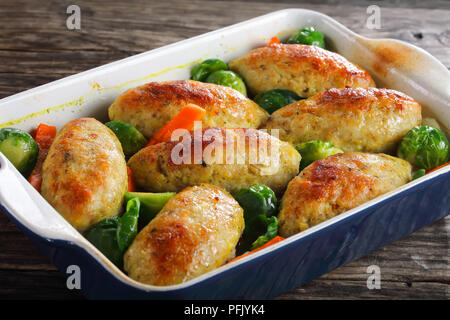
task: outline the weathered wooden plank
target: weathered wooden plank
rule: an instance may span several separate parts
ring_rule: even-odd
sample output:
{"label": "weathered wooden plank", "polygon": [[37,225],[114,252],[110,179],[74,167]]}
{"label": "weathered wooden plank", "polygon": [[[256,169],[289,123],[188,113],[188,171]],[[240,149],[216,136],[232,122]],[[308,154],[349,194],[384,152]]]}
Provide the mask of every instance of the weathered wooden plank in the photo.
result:
{"label": "weathered wooden plank", "polygon": [[443,299],[448,293],[448,284],[433,282],[416,282],[412,283],[398,282],[381,282],[381,288],[369,290],[366,285],[365,281],[344,280],[346,281],[332,280],[319,278],[303,286],[277,298],[277,299],[282,300],[286,299],[291,300],[324,299],[341,299],[345,300],[354,299],[387,299],[391,300],[398,299]]}
{"label": "weathered wooden plank", "polygon": [[[184,3],[180,6],[174,5],[170,2],[129,2],[115,5],[109,11],[100,3],[79,1],[82,12],[82,25],[80,31],[68,31],[65,26],[65,6],[50,0],[31,11],[25,7],[20,10],[16,7],[5,13],[0,23],[6,35],[0,44],[0,49],[12,48],[26,50],[111,50],[131,52],[140,52],[167,44],[277,10],[294,7],[313,9],[328,14],[352,29],[363,35],[377,37],[391,37],[429,46],[435,45],[446,51],[448,43],[448,31],[442,25],[450,9],[427,9],[391,8],[381,5],[381,30],[371,30],[366,27],[366,6],[344,5],[337,6],[271,2],[264,3],[219,1],[213,3],[196,0]],[[0,7],[2,11],[8,8],[2,1]],[[442,59],[447,55],[441,52]]]}

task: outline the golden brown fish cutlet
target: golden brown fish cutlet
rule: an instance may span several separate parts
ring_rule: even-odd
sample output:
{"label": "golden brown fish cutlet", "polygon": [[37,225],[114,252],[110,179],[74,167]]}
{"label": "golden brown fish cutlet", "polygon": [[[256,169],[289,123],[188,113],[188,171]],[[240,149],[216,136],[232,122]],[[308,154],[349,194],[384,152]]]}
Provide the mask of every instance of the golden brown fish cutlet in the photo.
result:
{"label": "golden brown fish cutlet", "polygon": [[334,145],[345,151],[381,152],[388,153],[394,151],[398,143],[409,130],[421,123],[421,106],[409,96],[391,89],[366,88],[345,88],[327,90],[307,99],[290,104],[274,112],[263,127],[269,131],[273,129],[279,129],[279,139],[295,144],[313,140],[332,141]]}
{"label": "golden brown fish cutlet", "polygon": [[[281,193],[285,188],[288,182],[298,173],[301,156],[293,146],[257,129],[238,129],[204,128],[196,133],[191,131],[188,138],[182,142],[174,141],[161,143],[144,148],[129,159],[128,164],[134,175],[137,185],[144,190],[152,192],[179,191],[187,186],[203,183],[211,183],[222,187],[229,191],[234,191],[255,184],[265,184],[271,188],[277,193]],[[180,155],[186,160],[172,160]],[[197,147],[199,152],[194,152]],[[193,158],[196,153],[198,158]]]}
{"label": "golden brown fish cutlet", "polygon": [[405,160],[384,154],[358,153],[341,153],[314,162],[306,168],[290,182],[282,198],[278,215],[280,236],[287,237],[296,234],[377,197],[398,187],[410,181],[412,168],[410,164]]}
{"label": "golden brown fish cutlet", "polygon": [[234,256],[234,250],[244,228],[243,210],[232,196],[226,191],[220,187],[208,184],[202,184],[198,186],[188,187],[173,197],[169,201],[157,215],[137,236],[132,244],[126,252],[124,258],[124,268],[130,277],[140,282],[158,286],[178,284],[187,281],[218,267]]}
{"label": "golden brown fish cutlet", "polygon": [[293,91],[301,97],[309,97],[324,90],[332,88],[355,87],[374,87],[375,83],[368,72],[338,54],[315,46],[295,44],[280,44],[280,45],[257,48],[229,62],[229,68],[242,76],[250,92],[254,95],[274,89],[285,89]]}
{"label": "golden brown fish cutlet", "polygon": [[57,134],[51,146],[42,168],[42,183],[41,194],[61,215],[79,231],[83,231],[100,220],[120,214],[124,195],[127,189],[127,172],[125,159],[120,142],[112,131],[100,122],[92,118],[82,118],[68,122]]}
{"label": "golden brown fish cutlet", "polygon": [[128,90],[118,97],[110,107],[108,113],[111,120],[124,122],[136,127],[146,138],[151,138],[157,131],[171,120],[186,104],[194,103],[207,111],[202,119],[202,126],[207,127],[258,128],[268,119],[268,113],[254,102],[232,88],[189,80],[178,80],[180,81],[152,82]]}

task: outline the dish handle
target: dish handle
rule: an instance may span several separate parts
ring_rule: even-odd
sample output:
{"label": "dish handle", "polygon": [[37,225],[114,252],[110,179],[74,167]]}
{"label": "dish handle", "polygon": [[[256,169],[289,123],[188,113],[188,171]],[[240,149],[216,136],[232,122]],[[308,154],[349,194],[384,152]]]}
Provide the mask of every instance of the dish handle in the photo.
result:
{"label": "dish handle", "polygon": [[422,116],[431,117],[439,120],[445,131],[450,131],[450,73],[447,67],[429,53],[418,47],[400,40],[390,39],[371,39],[354,34],[349,37],[352,44],[344,48],[338,45],[340,52],[351,61],[356,63],[369,71],[379,87],[395,89],[409,95],[422,105]]}
{"label": "dish handle", "polygon": [[27,229],[31,232],[48,239],[55,239],[73,241],[80,237],[79,233],[43,198],[35,188],[30,185],[26,179],[22,176],[8,159],[0,152],[0,208],[5,210],[5,213],[18,223],[21,228]]}

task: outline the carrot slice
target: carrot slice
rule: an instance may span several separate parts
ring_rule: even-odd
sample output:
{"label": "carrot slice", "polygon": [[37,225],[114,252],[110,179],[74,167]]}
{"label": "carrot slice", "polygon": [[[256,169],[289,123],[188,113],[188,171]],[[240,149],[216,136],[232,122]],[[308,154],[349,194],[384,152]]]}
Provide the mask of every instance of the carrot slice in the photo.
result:
{"label": "carrot slice", "polygon": [[182,129],[191,130],[194,126],[194,122],[201,120],[206,112],[206,110],[194,104],[187,104],[173,117],[171,121],[164,126],[159,130],[156,133],[149,142],[147,146],[155,144],[166,141],[170,141],[172,133],[177,129]]}
{"label": "carrot slice", "polygon": [[277,236],[263,245],[251,251],[241,255],[235,258],[228,262],[232,262],[237,260],[254,253],[265,248],[270,246],[285,239],[286,238],[280,237],[282,236]]}
{"label": "carrot slice", "polygon": [[277,36],[275,36],[271,38],[267,45],[268,46],[272,46],[281,44]]}
{"label": "carrot slice", "polygon": [[448,162],[444,164],[434,168],[426,173],[427,174],[428,174],[444,167],[450,164],[450,162]]}
{"label": "carrot slice", "polygon": [[136,191],[134,175],[130,168],[127,165],[128,186],[128,190],[129,192],[133,192]]}
{"label": "carrot slice", "polygon": [[29,177],[28,180],[35,189],[40,192],[42,180],[42,165],[47,155],[51,145],[55,137],[57,132],[56,127],[43,124],[40,124],[36,130],[34,136],[34,138],[39,147],[39,151],[35,167]]}

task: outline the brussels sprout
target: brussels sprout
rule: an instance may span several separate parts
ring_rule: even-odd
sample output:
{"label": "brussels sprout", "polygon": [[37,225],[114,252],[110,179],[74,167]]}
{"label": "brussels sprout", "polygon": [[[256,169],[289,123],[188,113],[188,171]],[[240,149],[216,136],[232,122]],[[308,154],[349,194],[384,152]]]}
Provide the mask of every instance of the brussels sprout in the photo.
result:
{"label": "brussels sprout", "polygon": [[126,211],[119,219],[117,227],[117,239],[119,250],[124,253],[125,251],[132,243],[137,234],[138,221],[140,208],[140,201],[137,197],[127,201]]}
{"label": "brussels sprout", "polygon": [[127,202],[126,211],[121,217],[115,217],[103,219],[88,229],[85,234],[86,239],[92,243],[96,247],[112,262],[119,267],[121,267],[123,263],[123,255],[127,248],[130,246],[137,234],[137,230],[140,205],[139,199],[133,198]]}
{"label": "brussels sprout", "polygon": [[238,253],[241,253],[261,245],[270,240],[277,235],[278,229],[278,222],[275,216],[277,209],[277,198],[273,191],[268,187],[264,185],[254,185],[248,188],[244,188],[237,191],[232,194],[244,211],[245,226],[241,240],[237,248]]}
{"label": "brussels sprout", "polygon": [[226,63],[219,59],[207,59],[202,62],[192,69],[191,74],[191,79],[194,80],[198,81],[205,82],[206,78],[212,73],[219,70],[228,70],[228,66]]}
{"label": "brussels sprout", "polygon": [[244,210],[244,216],[246,224],[257,217],[260,213],[268,217],[276,214],[277,208],[277,199],[275,193],[268,187],[264,185],[253,185],[248,188],[244,188],[232,193],[233,196],[240,205]]}
{"label": "brussels sprout", "polygon": [[224,86],[230,87],[240,92],[245,96],[247,96],[247,92],[245,84],[241,77],[232,71],[226,70],[219,70],[212,73],[206,78],[206,82]]}
{"label": "brussels sprout", "polygon": [[287,41],[287,43],[292,44],[303,44],[317,46],[325,49],[325,46],[324,35],[320,32],[316,30],[312,27],[307,27],[300,29],[293,34]]}
{"label": "brussels sprout", "polygon": [[299,144],[296,147],[297,151],[301,154],[300,170],[302,170],[314,161],[325,158],[332,155],[339,153],[344,153],[341,149],[334,147],[333,142],[326,142],[314,140],[303,143]]}
{"label": "brussels sprout", "polygon": [[94,245],[98,249],[112,262],[117,266],[122,266],[123,253],[119,249],[117,238],[117,228],[119,217],[113,217],[111,218],[103,219],[88,229],[85,234],[86,239]]}
{"label": "brussels sprout", "polygon": [[255,96],[254,100],[258,105],[264,109],[270,114],[283,107],[287,105],[295,102],[303,98],[299,97],[296,93],[289,90],[278,89],[274,89],[269,91],[259,94]]}
{"label": "brussels sprout", "polygon": [[262,221],[261,222],[266,225],[266,229],[267,229],[266,233],[258,237],[252,244],[250,250],[253,250],[263,245],[277,236],[278,232],[278,220],[276,216],[266,217],[262,215],[259,215],[259,217]]}
{"label": "brussels sprout", "polygon": [[426,171],[425,169],[420,169],[416,171],[415,171],[412,176],[412,180],[414,180],[419,178],[425,175]]}
{"label": "brussels sprout", "polygon": [[118,121],[112,121],[104,124],[114,132],[121,144],[124,153],[127,157],[131,156],[144,147],[147,143],[147,139],[134,127],[128,124]]}
{"label": "brussels sprout", "polygon": [[398,148],[397,153],[398,156],[410,162],[415,167],[419,169],[424,169],[427,171],[432,169],[447,162],[449,155],[449,144],[447,139],[443,133],[438,129],[427,126],[419,126],[410,130],[403,138]]}
{"label": "brussels sprout", "polygon": [[169,199],[173,197],[176,193],[172,192],[160,193],[155,193],[133,192],[125,192],[125,201],[128,201],[134,198],[138,198],[140,201],[140,223],[145,225],[152,220],[161,209],[162,209]]}
{"label": "brussels sprout", "polygon": [[31,135],[24,131],[14,128],[4,128],[0,130],[0,150],[11,162],[15,166],[17,170],[25,176],[29,175],[35,166],[39,150],[39,147]]}

